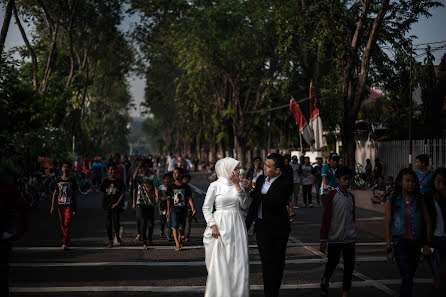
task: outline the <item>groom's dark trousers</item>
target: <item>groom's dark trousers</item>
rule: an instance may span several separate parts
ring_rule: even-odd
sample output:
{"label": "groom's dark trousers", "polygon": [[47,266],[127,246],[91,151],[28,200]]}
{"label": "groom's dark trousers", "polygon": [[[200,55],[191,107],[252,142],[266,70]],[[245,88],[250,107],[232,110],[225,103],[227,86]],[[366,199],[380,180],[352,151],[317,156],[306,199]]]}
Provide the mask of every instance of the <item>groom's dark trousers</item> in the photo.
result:
{"label": "groom's dark trousers", "polygon": [[[281,175],[274,181],[266,194],[262,194],[261,191],[265,178],[264,176],[259,177],[256,183],[256,188],[250,193],[253,200],[248,216],[247,221],[251,220],[255,220],[255,230],[257,242],[262,263],[264,290],[265,297],[278,297],[285,264],[285,253],[290,230],[289,216],[286,208],[292,191],[292,185],[285,176]],[[258,209],[260,204],[262,204],[262,218],[258,218]]]}

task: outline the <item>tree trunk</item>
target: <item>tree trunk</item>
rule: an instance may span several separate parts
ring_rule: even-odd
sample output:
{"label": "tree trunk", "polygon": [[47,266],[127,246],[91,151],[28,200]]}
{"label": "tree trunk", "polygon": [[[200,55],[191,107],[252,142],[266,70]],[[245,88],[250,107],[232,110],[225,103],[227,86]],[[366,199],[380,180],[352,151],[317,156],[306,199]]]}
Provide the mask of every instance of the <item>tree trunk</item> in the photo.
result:
{"label": "tree trunk", "polygon": [[15,5],[14,0],[9,0],[7,3],[5,12],[4,19],[1,31],[0,40],[0,54],[3,53],[5,42],[9,28],[10,21],[12,16],[13,8]]}
{"label": "tree trunk", "polygon": [[356,157],[355,153],[356,153],[355,125],[356,121],[356,116],[350,112],[344,119],[341,129],[342,141],[342,157],[344,161],[344,165],[348,167],[353,170],[355,169]]}
{"label": "tree trunk", "polygon": [[26,35],[26,33],[23,27],[19,18],[17,9],[15,4],[14,2],[13,9],[14,17],[18,27],[21,33],[23,41],[24,41],[27,48],[31,57],[32,62],[33,66],[33,84],[34,90],[38,90],[39,86],[38,71],[38,63],[37,58],[35,52],[30,43]]}
{"label": "tree trunk", "polygon": [[[51,42],[50,51],[48,57],[47,64],[45,69],[43,82],[40,88],[39,93],[42,94],[46,94],[46,93],[48,89],[49,79],[52,73],[56,58],[57,40],[58,31],[59,27],[60,20],[61,4],[59,0],[59,6],[56,21],[55,19],[56,23],[54,26],[55,27],[50,30],[52,32],[51,37]],[[47,21],[51,26],[52,22],[48,17],[47,17]]]}

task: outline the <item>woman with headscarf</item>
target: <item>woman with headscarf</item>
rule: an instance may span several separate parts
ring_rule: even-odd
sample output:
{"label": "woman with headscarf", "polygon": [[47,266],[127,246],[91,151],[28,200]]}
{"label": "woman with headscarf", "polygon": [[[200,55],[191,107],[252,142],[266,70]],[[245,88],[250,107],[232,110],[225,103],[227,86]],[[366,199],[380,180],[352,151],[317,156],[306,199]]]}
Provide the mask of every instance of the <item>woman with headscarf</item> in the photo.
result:
{"label": "woman with headscarf", "polygon": [[[203,242],[205,247],[206,265],[208,273],[205,295],[207,297],[225,297],[229,296],[234,297],[242,297],[249,296],[249,274],[248,241],[244,212],[249,206],[250,200],[249,196],[240,184],[240,162],[232,158],[223,158],[216,163],[215,168],[218,179],[209,186],[205,199],[202,210],[207,223],[207,226],[203,236]],[[215,205],[215,212],[211,211]]]}

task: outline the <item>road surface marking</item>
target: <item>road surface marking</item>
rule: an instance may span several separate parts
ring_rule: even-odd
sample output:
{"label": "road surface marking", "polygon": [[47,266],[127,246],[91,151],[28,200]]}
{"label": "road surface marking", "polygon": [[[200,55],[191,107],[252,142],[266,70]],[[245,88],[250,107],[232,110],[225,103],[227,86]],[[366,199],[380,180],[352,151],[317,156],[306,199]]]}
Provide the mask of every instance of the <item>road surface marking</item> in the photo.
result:
{"label": "road surface marking", "polygon": [[[305,248],[316,255],[320,256],[317,250],[311,247],[315,246],[319,247],[320,243],[308,243],[297,241],[291,237],[287,246],[291,248],[292,247],[301,247]],[[140,249],[140,246],[120,246],[112,248],[100,247],[87,246],[85,247],[70,247],[70,250],[114,250],[118,249],[125,250],[131,250]],[[16,251],[55,251],[62,249],[59,247],[14,247],[13,250]],[[387,243],[383,242],[373,242],[369,243],[356,243],[356,246],[383,246]],[[173,246],[150,246],[148,250],[167,250],[172,249],[175,247]],[[197,246],[183,246],[182,248],[183,250],[194,249],[204,249],[205,246],[199,245]],[[254,244],[247,247],[251,248],[257,248],[257,245]],[[122,234],[120,231],[120,235],[122,239]],[[318,253],[315,253],[316,250]]]}
{"label": "road surface marking", "polygon": [[[64,287],[45,287],[40,286],[36,287],[9,287],[10,291],[14,293],[54,293],[77,292],[156,292],[160,293],[167,292],[175,292],[200,293],[205,291],[205,286],[86,286]],[[401,283],[401,279],[384,279],[386,280],[364,281],[352,281],[352,287],[359,288],[374,287],[376,283],[383,285],[397,285]],[[320,289],[320,283],[285,284],[281,286],[281,290],[312,289]],[[430,279],[414,279],[415,283],[420,284],[429,284],[433,281]],[[249,290],[256,291],[263,291],[263,285],[251,285]],[[342,288],[342,282],[330,282],[330,288]]]}
{"label": "road surface marking", "polygon": [[197,187],[198,186],[194,186],[194,185],[189,183],[189,186],[199,194],[204,195],[206,195],[206,192],[205,192]]}
{"label": "road surface marking", "polygon": [[[167,266],[204,266],[206,261],[173,261],[161,262],[139,261],[130,261],[120,262],[106,261],[104,262],[56,262],[52,263],[50,262],[18,263],[10,263],[10,267],[94,267],[117,266]],[[286,264],[322,264],[326,262],[328,258],[315,258],[297,259],[293,259],[285,260]],[[358,257],[355,262],[384,262],[386,261],[385,257]],[[257,260],[253,260],[249,262],[252,265],[260,265],[261,261]]]}

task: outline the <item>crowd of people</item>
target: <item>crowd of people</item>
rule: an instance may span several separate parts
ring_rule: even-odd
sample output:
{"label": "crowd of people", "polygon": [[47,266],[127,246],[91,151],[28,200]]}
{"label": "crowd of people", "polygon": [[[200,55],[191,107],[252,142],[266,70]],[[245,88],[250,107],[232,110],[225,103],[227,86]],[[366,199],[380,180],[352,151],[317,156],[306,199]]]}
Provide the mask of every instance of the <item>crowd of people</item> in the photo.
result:
{"label": "crowd of people", "polygon": [[[245,171],[237,160],[230,158],[221,159],[215,166],[217,181],[209,187],[203,207],[203,214],[207,224],[203,239],[206,250],[208,274],[208,284],[221,281],[222,277],[235,271],[244,275],[250,270],[231,261],[231,266],[220,258],[226,252],[237,252],[232,258],[247,261],[244,234],[253,224],[262,261],[265,296],[277,296],[283,273],[286,248],[290,226],[297,208],[311,208],[315,197],[315,206],[323,206],[320,234],[320,251],[327,254],[328,258],[321,282],[321,296],[327,296],[330,279],[339,262],[341,253],[344,261],[343,296],[349,296],[355,262],[355,250],[357,234],[355,197],[349,190],[355,172],[342,164],[340,156],[334,152],[329,154],[324,162],[323,158],[315,158],[313,165],[309,157],[271,154],[264,161],[259,157],[254,158],[252,166]],[[50,212],[57,212],[63,234],[62,248],[67,249],[70,245],[71,222],[77,210],[77,194],[85,177],[91,180],[96,190],[101,192],[106,225],[107,247],[112,248],[115,240],[120,243],[120,215],[126,200],[136,212],[136,240],[141,241],[142,249],[147,249],[152,244],[156,206],[160,216],[159,237],[173,242],[175,251],[180,251],[184,242],[190,241],[190,229],[196,213],[190,185],[191,177],[188,172],[198,167],[187,158],[176,157],[172,154],[162,161],[160,157],[138,156],[131,160],[126,156],[115,154],[108,159],[96,157],[90,162],[88,157],[77,158],[72,162],[63,162],[56,177]],[[386,253],[388,261],[397,263],[401,277],[400,296],[412,296],[414,276],[421,258],[428,258],[433,274],[433,287],[432,296],[443,296],[446,276],[446,168],[439,168],[434,172],[429,171],[429,155],[422,154],[416,157],[416,171],[406,168],[401,170],[396,178],[382,176],[382,165],[378,164],[372,172],[372,202],[385,206]],[[245,296],[249,275],[240,283],[234,284],[228,283],[226,292],[238,291],[235,296]],[[208,296],[221,296],[213,289],[209,289]],[[223,249],[218,257],[208,250]]]}

